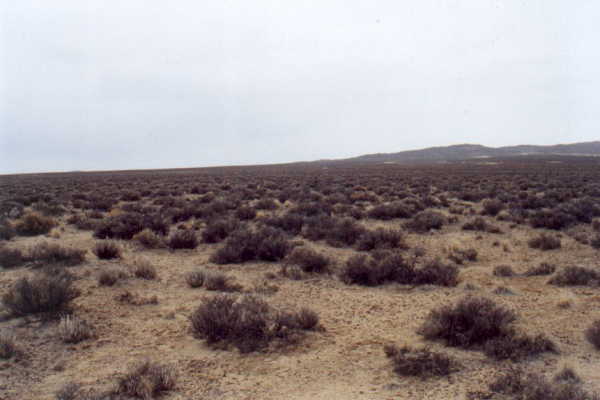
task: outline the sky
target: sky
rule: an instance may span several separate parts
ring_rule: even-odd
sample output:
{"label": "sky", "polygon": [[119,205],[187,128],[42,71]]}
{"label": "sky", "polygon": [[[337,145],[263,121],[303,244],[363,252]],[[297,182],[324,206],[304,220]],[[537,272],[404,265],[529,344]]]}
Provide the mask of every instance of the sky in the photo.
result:
{"label": "sky", "polygon": [[158,0],[0,0],[0,173],[55,171],[193,167],[276,163],[356,156],[369,153],[390,152],[461,143],[473,143],[495,146],[522,144],[553,144],[598,140],[600,124],[600,1],[403,0],[399,1],[311,0],[296,1],[238,0],[168,1]]}

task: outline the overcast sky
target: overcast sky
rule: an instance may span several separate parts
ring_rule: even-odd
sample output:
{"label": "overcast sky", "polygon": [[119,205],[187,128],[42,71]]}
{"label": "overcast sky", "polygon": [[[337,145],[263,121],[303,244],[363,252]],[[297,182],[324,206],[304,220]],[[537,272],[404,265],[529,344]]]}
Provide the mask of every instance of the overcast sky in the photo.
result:
{"label": "overcast sky", "polygon": [[477,143],[493,146],[520,144],[549,144],[598,140],[600,122],[600,2],[594,0],[450,1],[412,0],[375,1],[329,0],[302,1],[220,0],[215,1],[113,0],[0,0],[0,173],[46,171],[180,167],[266,163],[346,157],[376,152],[391,152],[446,144]]}

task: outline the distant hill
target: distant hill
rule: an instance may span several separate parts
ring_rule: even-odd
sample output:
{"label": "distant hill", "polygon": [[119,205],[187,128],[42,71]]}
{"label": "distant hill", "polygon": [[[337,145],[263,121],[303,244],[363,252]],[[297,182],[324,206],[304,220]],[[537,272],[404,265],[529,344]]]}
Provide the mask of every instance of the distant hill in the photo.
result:
{"label": "distant hill", "polygon": [[600,141],[543,146],[531,145],[519,145],[494,148],[476,144],[463,144],[440,147],[433,147],[417,150],[405,151],[394,153],[385,153],[369,154],[336,161],[345,162],[407,163],[439,162],[475,159],[496,158],[535,155],[559,155],[582,156],[600,156]]}

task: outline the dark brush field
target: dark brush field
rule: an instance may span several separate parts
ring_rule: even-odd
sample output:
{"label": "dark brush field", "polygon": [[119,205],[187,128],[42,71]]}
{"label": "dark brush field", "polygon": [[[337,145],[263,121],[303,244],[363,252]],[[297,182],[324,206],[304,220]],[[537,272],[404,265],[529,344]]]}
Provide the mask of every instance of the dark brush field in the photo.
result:
{"label": "dark brush field", "polygon": [[98,400],[103,399],[485,399],[572,400],[595,399],[600,390],[600,253],[600,161],[596,158],[538,157],[414,166],[339,163],[170,170],[17,175],[0,177],[0,399]]}

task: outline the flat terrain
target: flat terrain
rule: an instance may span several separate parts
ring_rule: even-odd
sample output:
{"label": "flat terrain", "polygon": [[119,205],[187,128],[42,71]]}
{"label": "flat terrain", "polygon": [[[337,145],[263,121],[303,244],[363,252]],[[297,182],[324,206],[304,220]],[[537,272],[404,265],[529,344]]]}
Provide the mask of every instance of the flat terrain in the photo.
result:
{"label": "flat terrain", "polygon": [[[77,343],[63,343],[58,333],[59,321],[36,314],[14,317],[6,309],[0,330],[13,334],[21,355],[0,361],[0,399],[55,399],[55,393],[67,383],[76,382],[86,390],[111,390],[122,374],[144,359],[170,366],[177,376],[176,387],[160,396],[166,399],[466,399],[469,392],[485,391],[499,372],[513,365],[550,378],[565,365],[576,371],[585,390],[600,391],[600,351],[585,339],[584,332],[600,315],[600,289],[595,285],[549,285],[550,276],[524,276],[527,269],[546,263],[556,266],[556,274],[573,265],[600,271],[600,251],[594,246],[600,214],[600,166],[596,163],[548,163],[538,160],[531,163],[405,167],[396,166],[284,167],[20,176],[0,177],[7,224],[18,231],[19,221],[32,212],[52,218],[56,224],[47,234],[18,235],[0,242],[0,249],[19,249],[25,254],[43,242],[86,251],[84,261],[74,266],[61,266],[74,276],[73,286],[80,291],[68,311],[92,325],[95,336]],[[225,273],[241,287],[241,294],[255,294],[280,311],[308,307],[319,315],[319,328],[305,332],[297,343],[273,345],[259,351],[242,353],[232,346],[212,346],[193,334],[189,317],[201,303],[218,292],[188,286],[185,275],[198,269]],[[418,332],[431,310],[455,303],[466,296],[482,296],[517,313],[515,328],[530,335],[543,334],[556,344],[558,353],[545,353],[516,362],[489,358],[480,350],[445,346],[443,342],[426,340]],[[373,286],[344,283],[343,272],[348,258],[375,253],[326,237],[317,240],[307,230],[309,218],[349,219],[367,233],[382,228],[402,234],[402,245],[388,249],[419,265],[435,260],[458,268],[457,285],[384,283]],[[273,223],[266,220],[291,214],[306,218],[300,232],[276,231],[294,247],[309,248],[331,259],[330,274],[304,273],[294,279],[281,268],[292,263],[286,256],[276,261],[215,262],[214,254],[227,244],[227,236],[215,243],[206,243],[203,234],[208,224],[231,218],[254,229]],[[161,216],[171,231],[161,238],[166,244],[175,231],[193,231],[199,242],[194,249],[148,248],[135,239],[98,238],[99,227],[130,214]],[[423,378],[397,375],[383,349],[388,344],[428,347],[455,359],[461,366],[449,376]],[[0,295],[8,292],[20,278],[40,275],[45,267],[30,257],[21,265],[0,270]],[[109,240],[121,249],[121,258],[101,261],[92,251],[97,243]],[[542,233],[559,238],[561,247],[549,251],[531,247],[529,241]],[[409,223],[423,212],[433,212],[442,219],[441,225],[419,229]],[[142,259],[151,264],[158,274],[155,279],[139,279],[133,272]],[[402,204],[410,215],[399,216],[373,212],[377,206]],[[124,272],[113,286],[102,286],[97,279],[106,270]],[[479,217],[498,230],[464,230],[464,224]],[[243,206],[257,211],[254,218],[240,221],[237,212]],[[495,267],[508,264],[516,274],[506,277],[494,275]],[[122,301],[118,297],[127,291],[136,299],[153,299],[146,304]],[[495,198],[501,205],[499,212],[487,212],[485,204]],[[477,252],[474,261],[455,256],[466,249]],[[564,223],[547,222],[550,216],[564,216]]]}

